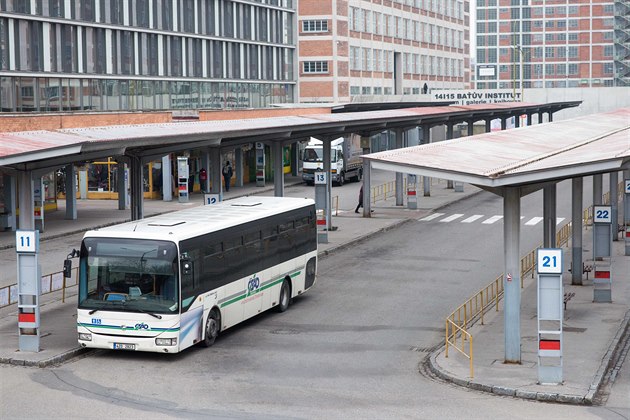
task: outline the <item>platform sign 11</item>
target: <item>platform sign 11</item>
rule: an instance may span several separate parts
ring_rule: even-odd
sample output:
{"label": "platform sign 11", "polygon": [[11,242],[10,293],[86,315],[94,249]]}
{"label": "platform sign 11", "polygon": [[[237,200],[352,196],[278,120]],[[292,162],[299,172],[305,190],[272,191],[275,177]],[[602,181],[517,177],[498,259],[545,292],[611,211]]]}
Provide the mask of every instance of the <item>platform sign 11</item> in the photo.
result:
{"label": "platform sign 11", "polygon": [[562,258],[562,249],[554,248],[547,249],[537,249],[537,272],[540,274],[562,274],[562,269],[563,265]]}

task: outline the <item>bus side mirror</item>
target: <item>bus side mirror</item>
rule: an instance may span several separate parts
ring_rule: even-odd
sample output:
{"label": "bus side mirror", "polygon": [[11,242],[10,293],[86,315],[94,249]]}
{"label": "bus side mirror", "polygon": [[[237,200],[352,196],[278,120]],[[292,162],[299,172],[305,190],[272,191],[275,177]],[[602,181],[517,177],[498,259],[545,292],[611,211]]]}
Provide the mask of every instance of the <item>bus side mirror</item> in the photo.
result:
{"label": "bus side mirror", "polygon": [[71,270],[72,272],[72,262],[69,258],[64,261],[63,274],[65,278],[70,278],[72,275]]}
{"label": "bus side mirror", "polygon": [[193,265],[191,261],[187,259],[183,260],[182,261],[182,274],[185,275],[191,275],[193,271]]}

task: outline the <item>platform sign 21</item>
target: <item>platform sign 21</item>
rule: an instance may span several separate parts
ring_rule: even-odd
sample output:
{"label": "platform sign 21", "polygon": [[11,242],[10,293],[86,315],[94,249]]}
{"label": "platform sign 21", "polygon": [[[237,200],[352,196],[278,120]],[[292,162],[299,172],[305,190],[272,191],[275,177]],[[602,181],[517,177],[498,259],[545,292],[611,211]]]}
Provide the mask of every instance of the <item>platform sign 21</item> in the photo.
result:
{"label": "platform sign 21", "polygon": [[537,249],[537,272],[540,274],[562,274],[562,269],[563,265],[562,260],[562,249],[556,248],[551,248],[547,249]]}

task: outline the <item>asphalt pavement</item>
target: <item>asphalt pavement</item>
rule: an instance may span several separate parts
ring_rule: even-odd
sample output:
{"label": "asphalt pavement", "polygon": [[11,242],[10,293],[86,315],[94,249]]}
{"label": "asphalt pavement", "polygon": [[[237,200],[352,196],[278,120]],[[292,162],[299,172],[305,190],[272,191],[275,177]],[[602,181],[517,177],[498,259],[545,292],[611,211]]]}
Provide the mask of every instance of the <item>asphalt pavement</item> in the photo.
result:
{"label": "asphalt pavement", "polygon": [[[470,377],[469,360],[451,349],[447,359],[443,346],[431,354],[427,364],[435,375],[449,382],[481,391],[527,399],[578,404],[592,404],[596,399],[598,391],[608,379],[607,374],[621,358],[630,320],[630,256],[624,256],[623,242],[614,242],[612,263],[613,283],[613,303],[593,303],[593,288],[590,279],[581,286],[570,286],[570,273],[564,275],[565,291],[576,293],[564,313],[563,383],[559,385],[539,385],[537,367],[536,279],[527,278],[521,297],[521,346],[522,360],[520,364],[504,364],[503,308],[488,312],[482,326],[479,322],[471,329],[474,339],[474,376]],[[76,287],[71,287],[64,292],[55,292],[41,296],[40,352],[22,352],[18,351],[17,308],[15,304],[0,309],[0,363],[28,366],[49,367],[88,353],[78,346],[76,335]],[[351,211],[341,212],[332,219],[335,230],[328,231],[328,243],[318,245],[320,258],[357,242],[368,240],[382,232],[423,217],[447,205],[480,192],[477,188],[467,185],[463,193],[447,189],[445,181],[432,185],[431,197],[418,197],[418,211],[396,206],[393,198],[375,203],[371,217],[365,218]],[[39,236],[42,242],[129,220],[131,212],[117,209],[117,201],[78,200],[78,220],[66,220],[62,200],[59,210],[46,215],[45,231]],[[193,194],[189,203],[144,200],[145,217],[203,204],[201,195]],[[0,261],[15,261],[15,235],[11,232],[0,232]],[[248,186],[234,187],[224,195],[225,200],[253,194],[273,194],[273,185],[263,187]],[[587,227],[583,237],[584,261],[589,259],[593,232]],[[51,259],[42,264],[42,274],[60,271],[61,262]],[[301,183],[298,177],[285,177],[285,186]],[[570,244],[565,250],[565,261],[570,261]]]}

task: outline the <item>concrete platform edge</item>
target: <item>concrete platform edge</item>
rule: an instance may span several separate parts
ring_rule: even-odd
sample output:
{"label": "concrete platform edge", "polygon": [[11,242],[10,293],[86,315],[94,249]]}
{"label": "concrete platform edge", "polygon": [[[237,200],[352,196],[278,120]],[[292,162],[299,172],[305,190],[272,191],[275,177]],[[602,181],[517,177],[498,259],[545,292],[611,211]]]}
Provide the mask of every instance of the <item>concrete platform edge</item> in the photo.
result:
{"label": "concrete platform edge", "polygon": [[535,400],[543,402],[552,402],[579,405],[593,405],[595,396],[600,389],[607,371],[611,368],[614,361],[614,355],[618,352],[620,344],[624,335],[629,332],[630,322],[630,311],[627,311],[623,321],[621,323],[615,336],[611,341],[591,384],[589,391],[583,396],[571,394],[549,393],[530,391],[507,387],[489,385],[457,377],[442,369],[437,362],[437,356],[445,349],[443,345],[439,348],[430,354],[427,365],[432,373],[441,379],[459,386],[469,388],[473,390],[504,396],[509,396],[517,398]]}

